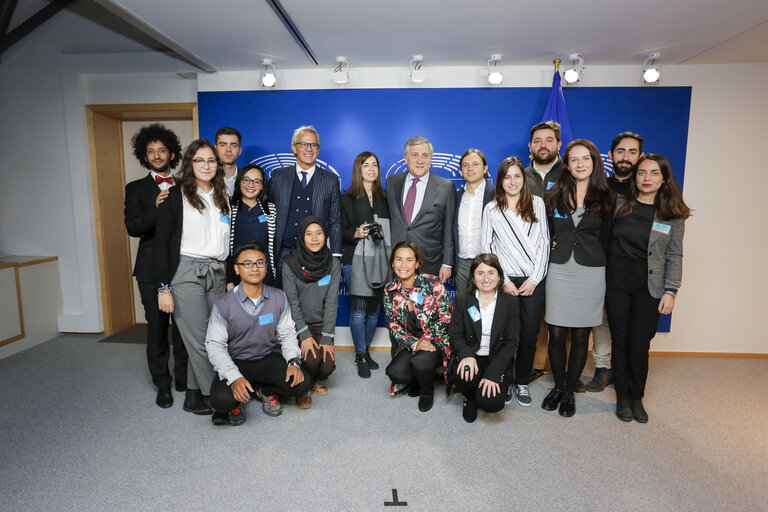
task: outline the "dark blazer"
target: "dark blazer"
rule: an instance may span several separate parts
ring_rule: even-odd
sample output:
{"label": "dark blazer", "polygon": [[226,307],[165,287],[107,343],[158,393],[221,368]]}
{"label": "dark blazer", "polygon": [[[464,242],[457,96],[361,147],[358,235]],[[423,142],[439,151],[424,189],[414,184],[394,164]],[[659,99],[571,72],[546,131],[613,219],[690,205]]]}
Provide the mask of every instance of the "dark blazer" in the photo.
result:
{"label": "dark blazer", "polygon": [[[342,254],[340,185],[339,178],[333,173],[316,165],[316,169],[311,180],[313,184],[312,209],[312,214],[322,219],[328,226],[331,253]],[[296,164],[273,171],[269,181],[269,201],[273,203],[280,214],[277,219],[275,241],[275,258],[279,257],[285,232],[292,190],[296,174]]]}
{"label": "dark blazer", "polygon": [[541,175],[535,171],[532,164],[524,170],[524,172],[529,188],[533,194],[543,198],[547,191],[558,181],[565,167],[562,160],[558,156],[558,160],[548,173],[546,175],[545,179],[542,179]]}
{"label": "dark blazer", "polygon": [[140,238],[133,274],[139,282],[156,283],[154,246],[155,244],[155,226],[157,214],[155,203],[157,196],[161,191],[150,173],[145,177],[131,182],[125,187],[124,221],[129,236]]}
{"label": "dark blazer", "polygon": [[173,186],[164,202],[158,207],[156,227],[155,250],[155,258],[156,280],[158,287],[162,284],[169,284],[178,267],[180,259],[180,247],[183,223],[183,205],[181,189],[179,186]]}
{"label": "dark blazer", "polygon": [[[491,331],[491,338],[489,354],[490,362],[484,377],[497,383],[502,383],[503,375],[516,352],[519,342],[520,324],[518,298],[501,291],[497,294],[497,299]],[[480,310],[479,303],[472,292],[456,294],[454,308],[449,329],[450,344],[458,361],[466,357],[475,357],[481,342],[481,321],[473,321],[468,311],[473,306]]]}
{"label": "dark blazer", "polygon": [[406,224],[403,203],[403,192],[408,172],[401,172],[387,178],[388,203],[390,214],[391,236],[392,247],[405,240],[413,241],[419,248],[424,262],[424,273],[438,275],[442,263],[453,266],[455,253],[452,226],[455,213],[455,189],[450,181],[430,172],[423,201],[420,209],[410,226]]}
{"label": "dark blazer", "polygon": [[[452,230],[453,232],[455,249],[454,262],[458,259],[459,247],[458,224],[458,216],[462,198],[465,191],[464,185],[456,191],[455,207],[455,211]],[[486,180],[483,195],[483,208],[481,214],[481,218],[485,211],[485,207],[490,201],[494,199],[495,193],[495,188],[493,184],[490,180]]]}
{"label": "dark blazer", "polygon": [[374,213],[380,218],[389,218],[389,210],[386,197],[374,195],[373,204],[372,208],[366,195],[359,198],[353,198],[343,193],[341,197],[342,207],[342,238],[345,244],[344,253],[342,264],[351,264],[352,262],[358,239],[353,236],[358,227],[365,222],[372,223]]}
{"label": "dark blazer", "polygon": [[548,212],[551,240],[555,246],[550,255],[550,263],[564,264],[569,260],[572,253],[576,262],[581,265],[589,267],[598,267],[607,265],[607,256],[610,246],[613,223],[615,197],[612,193],[610,204],[604,216],[590,215],[584,215],[576,226],[573,221],[572,214],[568,212]]}

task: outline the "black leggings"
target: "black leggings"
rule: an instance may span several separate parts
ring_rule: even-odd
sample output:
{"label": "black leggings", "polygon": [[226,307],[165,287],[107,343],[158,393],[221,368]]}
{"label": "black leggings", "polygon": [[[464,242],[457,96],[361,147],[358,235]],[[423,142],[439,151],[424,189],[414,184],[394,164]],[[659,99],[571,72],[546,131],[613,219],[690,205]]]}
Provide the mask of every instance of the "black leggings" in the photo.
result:
{"label": "black leggings", "polygon": [[[573,328],[549,325],[549,345],[548,352],[556,389],[567,392],[573,392],[584,368],[587,358],[589,337],[592,327],[578,328]],[[571,331],[571,345],[570,354],[567,354],[566,343],[569,330]],[[566,374],[566,363],[568,370]]]}
{"label": "black leggings", "polygon": [[436,368],[442,365],[444,354],[441,348],[437,347],[434,352],[420,350],[413,354],[408,350],[402,348],[393,358],[391,362],[386,369],[386,373],[392,382],[399,384],[417,384],[421,394],[433,394]]}

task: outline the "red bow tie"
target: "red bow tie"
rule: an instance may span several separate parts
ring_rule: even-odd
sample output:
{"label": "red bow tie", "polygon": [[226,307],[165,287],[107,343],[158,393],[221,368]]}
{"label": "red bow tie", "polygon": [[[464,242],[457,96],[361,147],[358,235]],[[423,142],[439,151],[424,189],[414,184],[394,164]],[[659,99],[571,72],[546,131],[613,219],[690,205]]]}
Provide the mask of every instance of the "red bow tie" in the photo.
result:
{"label": "red bow tie", "polygon": [[166,182],[170,184],[173,184],[173,177],[171,176],[164,178],[160,176],[156,176],[155,179],[157,185],[161,184],[162,182]]}

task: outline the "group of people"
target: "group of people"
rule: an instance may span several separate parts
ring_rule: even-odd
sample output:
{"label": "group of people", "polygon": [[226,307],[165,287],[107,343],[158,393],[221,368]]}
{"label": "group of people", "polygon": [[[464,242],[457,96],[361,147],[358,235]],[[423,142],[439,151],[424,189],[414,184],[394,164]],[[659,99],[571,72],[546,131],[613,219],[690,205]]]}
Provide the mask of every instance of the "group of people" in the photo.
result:
{"label": "group of people", "polygon": [[[140,238],[135,271],[148,325],[147,357],[160,408],[172,407],[171,383],[185,393],[184,411],[212,416],[212,423],[238,425],[245,421],[245,404],[251,397],[261,400],[265,414],[280,415],[283,401],[293,396],[300,408],[311,408],[313,395],[329,394],[324,382],[336,368],[334,342],[340,279],[343,272],[350,296],[350,324],[358,376],[368,379],[378,367],[369,350],[383,306],[392,347],[386,373],[394,386],[417,398],[422,412],[432,409],[436,378],[446,379],[446,390],[464,394],[463,418],[474,422],[478,409],[495,413],[516,398],[521,406],[531,406],[529,384],[544,372],[537,345],[543,309],[549,332],[548,355],[555,384],[541,405],[568,418],[575,413],[574,393],[583,388],[598,392],[614,381],[617,396],[616,415],[624,421],[648,421],[642,402],[648,370],[648,351],[660,315],[671,312],[680,283],[684,221],[690,214],[666,157],[643,153],[643,137],[627,131],[612,141],[613,175],[607,179],[599,151],[591,141],[579,139],[568,144],[561,159],[560,125],[550,121],[537,124],[530,131],[531,166],[512,156],[499,164],[494,187],[483,152],[469,148],[459,160],[465,184],[457,191],[451,182],[430,171],[433,148],[427,138],[413,137],[406,142],[403,156],[409,171],[390,176],[383,187],[378,157],[367,150],[354,159],[350,186],[342,194],[338,176],[317,164],[321,136],[311,125],[295,129],[291,145],[297,164],[267,173],[254,163],[238,169],[236,162],[242,151],[240,132],[228,126],[217,131],[214,144],[199,138],[182,151],[176,134],[158,123],[142,128],[132,139],[134,155],[151,173],[126,187],[125,222],[129,234]],[[596,373],[587,387],[580,380],[593,327]],[[174,375],[169,374],[168,322],[173,324]],[[452,275],[457,287],[454,301],[444,285]]]}

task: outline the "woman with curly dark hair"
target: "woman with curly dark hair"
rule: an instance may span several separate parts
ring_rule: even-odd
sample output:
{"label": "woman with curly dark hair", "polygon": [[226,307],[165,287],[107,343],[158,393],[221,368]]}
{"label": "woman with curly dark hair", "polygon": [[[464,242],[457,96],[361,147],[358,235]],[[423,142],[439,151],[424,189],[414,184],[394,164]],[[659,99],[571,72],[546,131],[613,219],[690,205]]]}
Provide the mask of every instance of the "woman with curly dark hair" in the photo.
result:
{"label": "woman with curly dark hair", "polygon": [[203,395],[209,395],[214,373],[205,349],[205,339],[209,314],[216,299],[225,292],[226,280],[225,260],[227,256],[230,230],[230,209],[220,162],[215,148],[208,140],[197,139],[185,150],[177,180],[178,186],[172,188],[167,199],[159,206],[156,233],[156,260],[159,308],[166,313],[173,313],[189,356],[187,387],[184,410],[198,414],[210,414],[212,410],[203,399]]}

